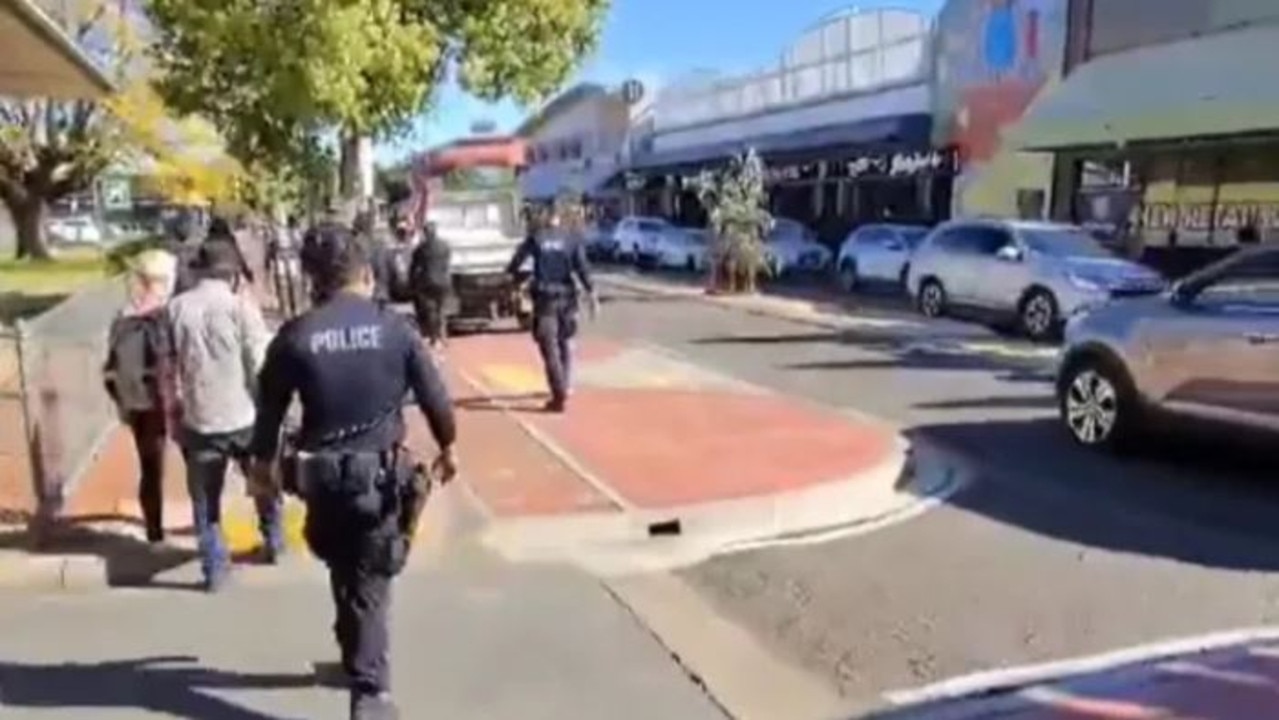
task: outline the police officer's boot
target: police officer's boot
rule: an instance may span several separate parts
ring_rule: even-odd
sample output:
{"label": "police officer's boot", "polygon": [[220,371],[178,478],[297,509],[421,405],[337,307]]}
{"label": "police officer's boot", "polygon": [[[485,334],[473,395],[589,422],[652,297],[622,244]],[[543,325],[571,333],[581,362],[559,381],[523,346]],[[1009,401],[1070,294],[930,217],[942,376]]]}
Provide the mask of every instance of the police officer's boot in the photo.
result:
{"label": "police officer's boot", "polygon": [[388,693],[370,694],[356,693],[351,696],[351,705],[350,720],[399,720],[400,716],[398,709]]}

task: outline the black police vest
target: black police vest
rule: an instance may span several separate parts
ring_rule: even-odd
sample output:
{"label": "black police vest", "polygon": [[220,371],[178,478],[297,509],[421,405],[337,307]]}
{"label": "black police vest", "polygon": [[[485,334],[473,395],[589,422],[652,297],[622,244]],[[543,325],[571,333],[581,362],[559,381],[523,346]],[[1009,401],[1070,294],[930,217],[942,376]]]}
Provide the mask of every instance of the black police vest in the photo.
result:
{"label": "black police vest", "polygon": [[574,291],[572,254],[573,250],[572,240],[560,237],[545,237],[535,240],[537,252],[535,257],[533,291],[538,294],[548,296],[558,296],[569,295]]}

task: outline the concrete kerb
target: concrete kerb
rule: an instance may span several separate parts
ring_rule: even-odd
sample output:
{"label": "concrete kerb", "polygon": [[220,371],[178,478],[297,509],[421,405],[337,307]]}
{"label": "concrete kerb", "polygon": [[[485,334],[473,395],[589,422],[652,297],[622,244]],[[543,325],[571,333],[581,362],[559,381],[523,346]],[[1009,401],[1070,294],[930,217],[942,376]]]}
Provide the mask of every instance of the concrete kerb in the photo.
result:
{"label": "concrete kerb", "polygon": [[757,316],[790,321],[802,325],[827,330],[847,330],[872,326],[907,326],[918,327],[923,324],[905,320],[885,320],[863,317],[838,315],[817,309],[811,301],[782,298],[771,298],[759,295],[732,296],[708,294],[699,288],[682,287],[660,282],[643,281],[632,278],[610,275],[601,279],[601,283],[637,292],[670,297],[679,297]]}
{"label": "concrete kerb", "polygon": [[109,585],[108,565],[105,558],[90,554],[62,554],[44,555],[32,554],[20,551],[0,551],[0,589],[54,592],[77,592],[103,589]]}

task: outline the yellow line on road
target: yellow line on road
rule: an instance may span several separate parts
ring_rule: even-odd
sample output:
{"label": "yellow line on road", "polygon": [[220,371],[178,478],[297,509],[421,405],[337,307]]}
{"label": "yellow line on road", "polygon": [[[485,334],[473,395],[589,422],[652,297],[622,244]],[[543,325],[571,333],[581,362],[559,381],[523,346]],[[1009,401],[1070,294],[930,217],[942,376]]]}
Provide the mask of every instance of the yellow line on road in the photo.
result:
{"label": "yellow line on road", "polygon": [[544,375],[537,370],[524,365],[502,364],[493,364],[481,367],[481,372],[491,390],[515,394],[528,394],[546,391]]}

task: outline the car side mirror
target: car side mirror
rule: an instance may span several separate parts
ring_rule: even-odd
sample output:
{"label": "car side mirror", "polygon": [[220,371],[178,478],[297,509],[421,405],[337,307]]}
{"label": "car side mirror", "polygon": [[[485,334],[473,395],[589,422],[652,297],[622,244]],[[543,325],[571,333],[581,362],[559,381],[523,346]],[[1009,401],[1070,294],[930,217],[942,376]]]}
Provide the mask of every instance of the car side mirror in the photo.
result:
{"label": "car side mirror", "polygon": [[1009,262],[1020,262],[1023,257],[1021,250],[1013,245],[1005,245],[996,252],[996,258],[1002,261]]}

